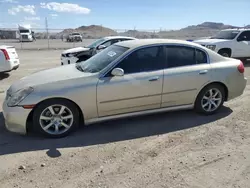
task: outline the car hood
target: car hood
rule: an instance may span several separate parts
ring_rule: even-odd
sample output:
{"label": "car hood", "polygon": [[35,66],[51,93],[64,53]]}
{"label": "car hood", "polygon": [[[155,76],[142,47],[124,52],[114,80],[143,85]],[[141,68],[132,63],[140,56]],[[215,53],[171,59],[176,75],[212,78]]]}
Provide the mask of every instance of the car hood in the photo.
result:
{"label": "car hood", "polygon": [[201,40],[196,40],[192,41],[195,43],[202,44],[214,44],[222,42],[227,42],[231,40],[221,39],[199,39]]}
{"label": "car hood", "polygon": [[83,47],[75,47],[77,48],[73,48],[63,51],[62,54],[74,53],[79,52],[89,51],[90,49],[91,48]]}
{"label": "car hood", "polygon": [[9,92],[12,93],[24,88],[29,87],[33,87],[40,86],[45,84],[60,83],[65,83],[70,80],[85,77],[90,77],[94,74],[90,73],[85,73],[80,71],[76,69],[75,64],[71,64],[71,65],[60,66],[60,67],[49,69],[35,73],[29,76],[27,76],[23,78],[16,82],[10,87]]}

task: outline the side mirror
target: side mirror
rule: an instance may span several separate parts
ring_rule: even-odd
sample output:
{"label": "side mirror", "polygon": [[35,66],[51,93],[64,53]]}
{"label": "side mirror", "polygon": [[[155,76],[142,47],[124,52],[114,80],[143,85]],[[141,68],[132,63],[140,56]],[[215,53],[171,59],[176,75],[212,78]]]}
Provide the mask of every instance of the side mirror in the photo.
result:
{"label": "side mirror", "polygon": [[123,76],[124,74],[124,70],[120,68],[116,68],[112,70],[111,74],[114,76]]}
{"label": "side mirror", "polygon": [[106,46],[104,45],[100,45],[96,48],[99,50],[102,50],[106,48]]}

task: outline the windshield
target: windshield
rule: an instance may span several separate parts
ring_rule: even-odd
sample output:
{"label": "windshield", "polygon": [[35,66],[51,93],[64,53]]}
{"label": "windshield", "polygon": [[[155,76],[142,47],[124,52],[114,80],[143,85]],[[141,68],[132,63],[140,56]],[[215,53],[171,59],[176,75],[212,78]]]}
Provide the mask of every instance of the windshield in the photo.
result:
{"label": "windshield", "polygon": [[19,30],[20,33],[29,33],[29,30]]}
{"label": "windshield", "polygon": [[98,46],[98,45],[102,43],[107,39],[104,38],[100,38],[102,39],[99,39],[94,42],[88,46],[86,47],[89,48],[94,48]]}
{"label": "windshield", "polygon": [[213,39],[226,39],[231,40],[235,38],[240,32],[240,31],[235,30],[231,31],[233,30],[230,30],[226,31],[221,31],[215,36],[210,38]]}
{"label": "windshield", "polygon": [[73,33],[70,35],[80,35],[80,33]]}
{"label": "windshield", "polygon": [[99,72],[102,70],[119,57],[130,48],[114,45],[112,45],[99,53],[95,55],[89,59],[78,64],[80,65],[83,72],[87,72],[94,73]]}

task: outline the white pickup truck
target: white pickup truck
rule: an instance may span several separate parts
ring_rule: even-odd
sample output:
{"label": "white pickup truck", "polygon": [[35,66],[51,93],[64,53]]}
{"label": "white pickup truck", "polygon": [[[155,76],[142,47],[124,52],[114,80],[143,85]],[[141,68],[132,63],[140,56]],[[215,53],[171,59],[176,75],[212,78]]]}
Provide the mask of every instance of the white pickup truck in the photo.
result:
{"label": "white pickup truck", "polygon": [[222,56],[235,58],[243,60],[249,59],[250,57],[250,29],[227,29],[221,31],[216,35],[207,39],[196,40],[192,42],[194,42],[206,47],[222,55]]}

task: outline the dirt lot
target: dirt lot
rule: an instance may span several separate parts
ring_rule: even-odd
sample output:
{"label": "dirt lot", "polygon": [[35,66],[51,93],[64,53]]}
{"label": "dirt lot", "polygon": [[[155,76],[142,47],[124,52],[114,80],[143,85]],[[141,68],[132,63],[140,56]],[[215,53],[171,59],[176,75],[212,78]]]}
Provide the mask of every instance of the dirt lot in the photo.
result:
{"label": "dirt lot", "polygon": [[[250,86],[248,85],[243,95],[237,99],[226,103],[221,112],[213,116],[200,116],[191,111],[174,112],[115,121],[98,124],[83,128],[69,137],[55,140],[42,138],[34,135],[28,136],[22,136],[6,132],[2,115],[0,115],[0,188],[18,187],[27,188],[53,188],[57,187],[66,188],[79,188],[83,187],[98,188],[213,188],[249,188],[250,178],[250,118],[249,114],[250,108]],[[3,75],[0,79],[0,88],[5,91],[12,82],[33,72],[52,67],[60,66],[60,51],[18,51],[22,63],[20,69],[7,75]],[[246,68],[246,77],[250,78],[250,68]],[[0,104],[3,100],[4,93],[0,93]],[[19,169],[22,164],[25,169]]]}
{"label": "dirt lot", "polygon": [[45,39],[39,39],[33,42],[23,42],[21,43],[17,40],[6,40],[0,39],[0,45],[9,45],[13,46],[17,49],[21,50],[34,50],[41,49],[39,50],[50,49],[65,49],[82,46],[85,46],[92,43],[92,42],[96,40],[97,39],[84,39],[83,42],[69,42],[63,41],[59,39],[53,39],[55,40],[50,39],[49,42]]}

